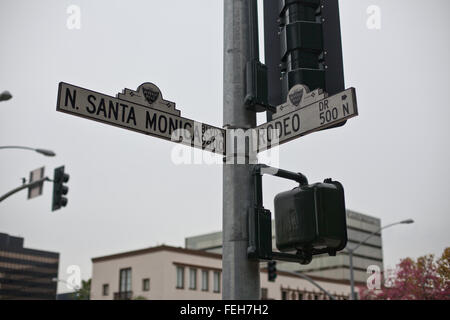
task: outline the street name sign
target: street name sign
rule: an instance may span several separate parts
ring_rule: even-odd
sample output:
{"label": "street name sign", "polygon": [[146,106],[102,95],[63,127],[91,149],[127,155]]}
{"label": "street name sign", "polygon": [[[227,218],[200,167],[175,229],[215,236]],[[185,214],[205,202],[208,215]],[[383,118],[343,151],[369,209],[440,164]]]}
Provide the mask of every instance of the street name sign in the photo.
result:
{"label": "street name sign", "polygon": [[164,100],[158,87],[151,83],[144,83],[135,90],[125,89],[115,97],[110,96],[76,86],[68,83],[60,82],[58,91],[57,106],[56,110],[62,112],[119,127],[152,136],[223,155],[225,154],[225,130],[182,117],[174,102]]}
{"label": "street name sign", "polygon": [[[28,188],[28,199],[31,199],[39,196],[42,195],[44,182],[40,183],[38,183],[38,184]],[[35,182],[44,178],[44,175],[45,167],[42,167],[37,169],[30,172],[29,180],[29,184]]]}
{"label": "street name sign", "polygon": [[[163,99],[161,92],[157,86],[151,83],[144,83],[135,90],[125,89],[114,97],[66,83],[60,81],[57,102],[57,111],[62,112],[119,127],[222,155],[226,155],[226,142],[227,130],[219,128],[182,117],[174,102]],[[253,150],[257,152],[261,152],[308,134],[336,125],[358,115],[355,89],[351,88],[330,97],[326,93],[319,89],[310,92],[306,86],[296,85],[289,92],[286,103],[277,106],[277,112],[273,114],[273,120],[251,130]]]}
{"label": "street name sign", "polygon": [[299,93],[303,86],[297,86],[292,88],[288,97],[288,102],[277,107],[277,113],[273,115],[274,120],[266,123],[257,127],[257,148],[258,152],[264,151],[305,135],[315,132],[340,123],[358,115],[356,96],[355,89],[351,88],[333,96],[322,99],[309,104],[302,103],[303,98],[313,102],[314,97],[324,98],[321,92],[314,92],[310,93],[306,92]]}

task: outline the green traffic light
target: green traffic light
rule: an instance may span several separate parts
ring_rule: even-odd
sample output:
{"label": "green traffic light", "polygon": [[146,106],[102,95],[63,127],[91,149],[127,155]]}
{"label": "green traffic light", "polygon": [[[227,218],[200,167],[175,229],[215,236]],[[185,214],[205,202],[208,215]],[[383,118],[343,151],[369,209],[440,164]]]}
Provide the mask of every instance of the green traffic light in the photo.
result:
{"label": "green traffic light", "polygon": [[269,261],[268,264],[268,268],[267,266],[268,272],[268,281],[273,282],[274,282],[277,276],[276,261]]}
{"label": "green traffic light", "polygon": [[52,210],[55,211],[61,208],[66,206],[69,200],[63,196],[68,194],[69,188],[63,184],[68,182],[70,177],[68,174],[64,173],[65,168],[62,165],[61,167],[55,168],[54,172],[53,187]]}

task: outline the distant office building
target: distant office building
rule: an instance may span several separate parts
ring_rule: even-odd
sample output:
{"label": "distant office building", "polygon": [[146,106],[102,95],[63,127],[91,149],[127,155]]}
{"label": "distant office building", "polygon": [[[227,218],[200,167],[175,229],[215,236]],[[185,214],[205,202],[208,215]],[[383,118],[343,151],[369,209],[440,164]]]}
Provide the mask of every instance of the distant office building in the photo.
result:
{"label": "distant office building", "polygon": [[73,292],[68,292],[70,293],[65,293],[57,294],[56,296],[56,300],[77,300],[76,298],[76,294]]}
{"label": "distant office building", "polygon": [[57,283],[51,279],[58,277],[59,257],[59,253],[50,252],[39,250],[23,248],[24,238],[9,236],[8,234],[0,233],[0,299],[6,300],[17,299],[39,299],[54,300],[56,297]]}
{"label": "distant office building", "polygon": [[[222,298],[222,258],[220,254],[203,251],[164,246],[155,247],[105,256],[92,259],[93,265],[91,288],[91,300],[115,300],[140,299],[157,300],[161,299],[170,300],[179,300],[184,299],[193,300],[200,299],[209,300]],[[309,282],[295,275],[279,272],[275,282],[268,282],[267,271],[263,268],[261,272],[261,295],[262,299],[308,300],[318,300],[329,298]],[[330,280],[313,277],[315,281],[338,299],[348,299],[350,289],[348,281]]]}
{"label": "distant office building", "polygon": [[[279,262],[277,267],[279,270],[294,271],[301,271],[307,274],[329,279],[342,280],[350,280],[349,265],[349,258],[347,253],[344,249],[334,257],[326,255],[315,256],[310,264],[304,266],[294,263]],[[367,267],[371,265],[377,265],[383,271],[383,262],[382,239],[381,233],[379,231],[372,237],[354,253],[353,261],[354,269],[355,281],[361,283],[365,283],[368,276],[367,271]],[[380,229],[381,223],[380,219],[349,210],[347,210],[348,245],[346,246],[352,248],[362,241],[372,233]],[[208,252],[222,253],[222,232],[216,232],[197,236],[189,237],[185,239],[185,246],[187,249],[204,250]],[[272,222],[273,247],[276,251],[275,236],[275,223]]]}

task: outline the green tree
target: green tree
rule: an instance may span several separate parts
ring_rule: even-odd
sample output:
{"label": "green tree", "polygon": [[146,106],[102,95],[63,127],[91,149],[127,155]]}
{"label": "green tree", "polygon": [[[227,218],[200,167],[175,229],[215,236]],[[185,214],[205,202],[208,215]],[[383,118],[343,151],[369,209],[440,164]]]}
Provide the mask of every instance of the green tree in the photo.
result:
{"label": "green tree", "polygon": [[77,290],[76,291],[74,295],[76,300],[89,300],[90,298],[91,280],[90,278],[89,280],[85,281],[86,280],[82,280],[81,286],[82,287]]}

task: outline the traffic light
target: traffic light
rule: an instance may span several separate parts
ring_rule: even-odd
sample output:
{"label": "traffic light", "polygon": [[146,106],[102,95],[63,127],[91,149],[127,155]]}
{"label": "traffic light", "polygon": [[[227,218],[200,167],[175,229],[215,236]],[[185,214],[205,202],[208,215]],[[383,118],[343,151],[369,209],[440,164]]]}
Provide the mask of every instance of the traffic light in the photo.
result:
{"label": "traffic light", "polygon": [[279,0],[279,18],[281,57],[282,91],[285,97],[293,85],[300,84],[306,85],[312,91],[319,88],[331,95],[341,92],[345,89],[343,70],[339,9],[338,0]]}
{"label": "traffic light", "polygon": [[309,0],[305,1],[291,0],[280,0],[280,26],[281,62],[282,82],[283,92],[287,94],[290,88],[297,84],[302,84],[307,86],[312,91],[316,89],[325,87],[325,70],[322,64],[323,42],[321,21],[317,19],[318,14],[320,11],[320,0]]}
{"label": "traffic light", "polygon": [[[339,0],[264,0],[264,27],[265,49],[265,64],[267,68],[269,105],[277,106],[285,102],[289,91],[296,84],[306,85],[310,91],[319,88],[326,92],[330,96],[334,95],[345,90],[339,7]],[[268,112],[268,121],[272,120],[272,114]]]}
{"label": "traffic light", "polygon": [[60,166],[62,167],[55,168],[54,172],[53,185],[52,212],[66,206],[69,200],[63,196],[67,195],[69,188],[63,184],[69,182],[69,175],[64,172],[64,166]]}
{"label": "traffic light", "polygon": [[292,190],[278,194],[274,199],[275,211],[276,235],[276,246],[282,252],[287,252],[295,250],[308,253],[320,250],[326,252],[330,255],[334,255],[339,251],[345,248],[347,240],[346,212],[343,186],[339,182],[328,179],[323,182],[310,185],[302,185]]}
{"label": "traffic light", "polygon": [[269,261],[267,265],[268,273],[268,281],[273,282],[275,282],[275,280],[277,276],[276,261]]}

